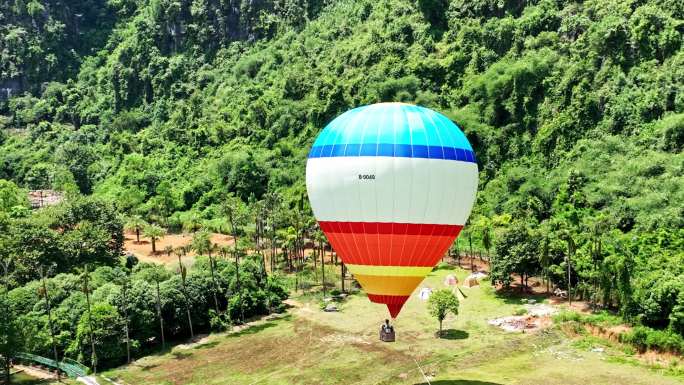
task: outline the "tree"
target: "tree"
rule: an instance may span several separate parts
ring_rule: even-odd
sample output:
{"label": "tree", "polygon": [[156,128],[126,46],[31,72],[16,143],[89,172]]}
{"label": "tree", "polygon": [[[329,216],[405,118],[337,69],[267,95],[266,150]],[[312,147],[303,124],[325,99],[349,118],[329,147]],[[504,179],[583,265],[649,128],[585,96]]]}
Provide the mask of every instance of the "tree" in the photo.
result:
{"label": "tree", "polygon": [[262,257],[262,275],[266,276],[266,258],[261,246],[264,233],[265,222],[264,216],[266,212],[266,202],[263,200],[256,200],[254,195],[250,195],[249,205],[251,209],[251,213],[253,217],[255,229],[254,234],[254,243],[257,253]]}
{"label": "tree", "polygon": [[[211,253],[214,248],[214,246],[211,241],[211,234],[203,230],[202,232],[196,233],[193,237],[191,245],[194,250],[200,255],[208,254],[210,271],[213,288],[212,294],[217,315],[220,313],[218,301],[217,297],[218,287],[216,283],[215,270],[215,264]],[[181,260],[179,254],[179,265],[181,265]]]}
{"label": "tree", "polygon": [[572,259],[576,252],[577,247],[573,238],[569,231],[566,231],[561,234],[561,238],[567,242],[566,264],[567,266],[567,278],[568,298],[568,302],[570,306],[572,303],[572,296],[571,279]]}
{"label": "tree", "polygon": [[11,361],[15,358],[19,348],[17,318],[10,306],[10,300],[8,296],[9,288],[8,284],[10,259],[2,259],[0,262],[3,274],[3,287],[2,296],[0,296],[0,309],[2,309],[2,315],[0,315],[0,362],[2,365],[3,376],[5,384],[10,384],[10,367]]}
{"label": "tree", "polygon": [[539,258],[539,237],[536,230],[528,227],[526,223],[522,221],[516,221],[502,231],[495,241],[496,258],[493,259],[491,269],[492,282],[496,282],[501,284],[506,287],[510,286],[512,279],[511,274],[516,273],[520,276],[520,288],[522,292],[527,286],[527,279],[538,272],[540,268],[538,260]]}
{"label": "tree", "polygon": [[197,232],[198,230],[202,228],[202,223],[201,223],[199,215],[193,211],[189,215],[183,223],[183,228],[185,231],[189,231],[193,233],[193,234]]}
{"label": "tree", "polygon": [[138,214],[133,216],[129,217],[124,226],[125,229],[129,231],[135,231],[136,235],[136,242],[139,243],[140,241],[140,232],[146,228],[149,224],[145,221]]}
{"label": "tree", "polygon": [[545,236],[542,242],[541,252],[539,255],[539,262],[542,269],[542,273],[544,278],[546,282],[546,292],[548,293],[550,290],[550,284],[549,267],[551,263],[550,252],[550,241],[548,237],[549,236]]}
{"label": "tree", "polygon": [[155,305],[157,312],[157,319],[159,322],[159,334],[162,345],[162,350],[166,348],[166,340],[164,334],[164,317],[162,313],[162,299],[160,287],[160,284],[169,278],[170,274],[162,265],[144,265],[144,269],[141,273],[141,277],[146,281],[151,283],[155,290]]}
{"label": "tree", "polygon": [[164,247],[164,253],[168,256],[169,258],[174,251],[174,247],[172,245],[168,245]]}
{"label": "tree", "polygon": [[123,311],[124,317],[123,321],[124,327],[126,346],[126,363],[130,365],[131,359],[131,347],[130,330],[129,305],[130,278],[127,270],[116,270],[115,283],[121,287],[121,298],[122,302],[119,306],[120,310]]}
{"label": "tree", "polygon": [[239,268],[239,256],[237,238],[238,231],[247,223],[248,217],[247,211],[244,204],[240,198],[238,198],[231,194],[227,196],[224,202],[224,211],[228,218],[228,222],[230,226],[230,230],[233,240],[233,252],[235,260],[236,290],[238,294],[241,311],[241,321],[244,322],[244,315],[242,312],[242,295],[240,287]]}
{"label": "tree", "polygon": [[91,346],[98,349],[98,355],[102,357],[104,363],[111,363],[120,362],[125,354],[125,350],[121,341],[121,329],[123,322],[116,308],[108,303],[96,303],[87,317],[84,313],[77,326],[76,337],[73,341],[69,350],[73,352],[77,350],[79,345],[87,345],[87,340],[91,338]]}
{"label": "tree", "polygon": [[326,293],[325,266],[325,248],[324,244],[327,240],[323,232],[318,228],[314,233],[314,241],[319,243],[319,248],[320,259],[321,269],[321,283],[323,295],[325,299]]}
{"label": "tree", "polygon": [[491,228],[487,224],[487,226],[483,228],[483,233],[482,237],[483,245],[485,248],[487,252],[487,259],[490,265],[490,270],[491,268],[491,257],[490,250],[492,246],[491,232]]}
{"label": "tree", "polygon": [[67,141],[59,146],[55,152],[55,160],[60,164],[65,166],[72,173],[81,193],[89,195],[92,191],[92,185],[93,181],[89,172],[89,167],[98,160],[100,156],[92,146],[79,140]]}
{"label": "tree", "polygon": [[160,238],[166,233],[164,229],[159,226],[154,224],[150,224],[145,227],[143,232],[144,236],[148,237],[151,241],[152,247],[152,252],[156,254],[156,241]]}
{"label": "tree", "polygon": [[449,313],[454,315],[458,315],[459,303],[458,299],[449,289],[440,289],[431,294],[428,300],[428,308],[430,315],[437,319],[439,323],[439,331],[438,335],[442,337],[442,327],[443,321]]}
{"label": "tree", "polygon": [[467,231],[469,247],[471,266],[471,272],[474,272],[474,257],[472,239],[472,230]]}
{"label": "tree", "polygon": [[270,256],[271,272],[275,271],[276,265],[277,244],[276,239],[278,222],[282,214],[282,198],[280,194],[269,190],[265,195],[264,199],[267,221],[267,226],[269,230],[270,242]]}
{"label": "tree", "polygon": [[0,179],[0,212],[9,213],[14,208],[18,206],[24,207],[28,207],[27,191],[21,189],[11,181]]}
{"label": "tree", "polygon": [[170,181],[165,180],[160,182],[156,189],[156,195],[148,201],[148,205],[151,206],[152,210],[160,215],[162,220],[161,224],[168,225],[168,219],[171,214],[176,208],[176,199]]}
{"label": "tree", "polygon": [[86,296],[87,310],[87,322],[89,333],[91,349],[91,364],[94,372],[97,372],[97,368],[98,362],[97,355],[95,347],[94,332],[92,318],[91,306],[91,302],[90,298],[91,290],[89,282],[90,278],[89,266],[87,264],[81,269],[79,269],[80,273],[80,277],[82,282],[82,290]]}
{"label": "tree", "polygon": [[179,267],[181,278],[182,285],[182,289],[186,304],[186,310],[189,328],[191,339],[194,339],[194,333],[192,320],[191,313],[191,302],[188,294],[186,281],[187,275],[187,271],[186,267],[182,263],[179,256]]}
{"label": "tree", "polygon": [[[186,279],[187,277],[187,271],[186,267],[182,264],[182,258],[186,253],[186,248],[180,247],[176,249],[175,253],[178,259],[179,268],[179,272],[181,279],[182,291],[186,305],[186,310],[191,339],[194,339],[194,333],[191,314],[191,303],[188,294]],[[197,234],[193,237],[192,246],[198,253],[200,255],[205,251],[204,247],[206,247],[203,243],[198,240],[200,239]],[[214,299],[216,303],[215,291],[214,294]]]}
{"label": "tree", "polygon": [[162,314],[162,307],[160,289],[160,282],[164,281],[167,277],[167,272],[165,271],[163,266],[155,265],[149,269],[147,273],[149,279],[154,282],[155,287],[156,291],[156,305],[157,315],[159,323],[160,329],[160,336],[162,344],[162,349],[166,349],[165,348],[164,320]]}
{"label": "tree", "polygon": [[[51,341],[53,352],[53,357],[56,363],[60,362],[58,354],[56,341],[55,336],[55,329],[53,325],[52,313],[51,308],[50,297],[46,280],[46,276],[51,272],[49,268],[46,272],[43,267],[44,266],[40,266],[39,273],[41,277],[42,287],[42,294],[45,300],[46,312],[48,316],[48,324],[50,331]],[[60,380],[61,373],[58,367],[57,373],[58,381]]]}
{"label": "tree", "polygon": [[11,362],[17,356],[19,345],[17,339],[18,335],[17,330],[17,319],[10,311],[10,303],[5,292],[1,298],[0,296],[0,306],[2,307],[3,313],[0,317],[0,364],[2,364],[2,376],[4,384],[10,384],[11,379],[10,378]]}

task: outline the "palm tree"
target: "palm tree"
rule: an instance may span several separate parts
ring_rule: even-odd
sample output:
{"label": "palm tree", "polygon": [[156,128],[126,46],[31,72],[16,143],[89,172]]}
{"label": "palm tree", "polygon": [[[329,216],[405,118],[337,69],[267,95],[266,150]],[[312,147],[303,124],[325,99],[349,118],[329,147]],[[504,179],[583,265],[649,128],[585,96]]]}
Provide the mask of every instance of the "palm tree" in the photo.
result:
{"label": "palm tree", "polygon": [[[0,355],[3,366],[4,378],[4,383],[9,384],[11,380],[10,375],[10,366],[12,361],[16,356],[19,345],[16,340],[17,335],[14,320],[10,311],[10,302],[8,297],[9,289],[9,270],[11,259],[1,259],[0,264],[3,269],[3,284],[4,288],[3,292],[5,309],[3,309],[4,315],[2,318],[2,331],[5,337],[3,342],[0,346]],[[52,325],[52,321],[49,309],[49,296],[46,296],[46,303],[48,307],[49,323],[51,331],[53,349],[56,361],[58,359],[55,340]],[[60,381],[60,374],[58,369],[58,379]],[[42,268],[39,270],[42,272]]]}
{"label": "palm tree", "polygon": [[156,305],[157,315],[159,320],[160,326],[160,332],[162,344],[162,349],[165,349],[165,344],[164,325],[162,313],[161,308],[160,282],[164,280],[165,274],[164,267],[160,265],[154,265],[151,269],[149,278],[155,282],[156,288]]}
{"label": "palm tree", "polygon": [[139,243],[140,241],[140,232],[149,224],[138,215],[134,215],[127,220],[124,226],[125,229],[129,231],[135,231],[136,235],[136,242]]}
{"label": "palm tree", "polygon": [[550,241],[548,237],[549,236],[545,236],[542,244],[542,248],[541,253],[539,256],[539,262],[542,268],[542,274],[546,283],[546,292],[549,293],[550,289],[549,269],[550,263]]}
{"label": "palm tree", "polygon": [[[299,201],[291,219],[292,227],[294,231],[294,250],[295,286],[295,290],[297,290],[299,283],[299,276],[302,269],[304,254],[305,221],[303,213],[303,196]],[[344,275],[342,275],[342,289],[344,289]],[[342,268],[342,273],[344,273],[344,268]]]}
{"label": "palm tree", "polygon": [[232,254],[232,248],[228,246],[221,246],[220,248],[219,246],[218,252],[221,256],[224,259],[228,259],[228,255],[231,254]]}
{"label": "palm tree", "polygon": [[[218,291],[215,277],[214,262],[212,258],[212,251],[216,249],[216,245],[212,244],[209,232],[202,231],[194,235],[191,245],[192,247],[199,255],[208,254],[211,278],[214,289],[212,293],[214,301],[216,313],[219,314],[219,307],[216,293]],[[179,265],[180,263],[180,256],[179,258]]]}
{"label": "palm tree", "polygon": [[152,246],[152,252],[156,254],[156,241],[160,238],[165,234],[165,230],[161,227],[155,224],[151,224],[146,226],[143,231],[143,233],[146,237],[150,238]]}
{"label": "palm tree", "polygon": [[128,312],[129,305],[128,298],[128,294],[130,282],[130,278],[128,275],[128,271],[117,270],[117,274],[115,278],[115,282],[122,287],[122,303],[121,307],[124,313],[124,318],[125,322],[124,324],[126,344],[127,356],[127,362],[129,365],[131,361],[130,344],[130,339],[129,324],[130,322]]}
{"label": "palm tree", "polygon": [[97,370],[97,357],[95,348],[94,337],[94,332],[92,324],[91,303],[90,298],[89,275],[89,267],[87,263],[80,271],[80,277],[83,283],[82,289],[85,294],[86,298],[87,305],[88,323],[89,327],[91,350],[91,363],[95,374]]}
{"label": "palm tree", "polygon": [[277,245],[276,241],[277,225],[278,220],[281,214],[282,204],[282,197],[276,192],[268,191],[264,197],[264,203],[267,219],[267,223],[270,235],[270,246],[271,250],[270,255],[271,272],[275,271],[276,263],[275,259],[277,252]]}
{"label": "palm tree", "polygon": [[572,299],[571,276],[571,262],[574,255],[576,251],[576,245],[570,233],[566,231],[563,235],[563,237],[566,241],[568,250],[566,257],[567,265],[567,273],[568,295],[568,302],[570,306],[572,303]]}
{"label": "palm tree", "polygon": [[167,255],[169,258],[171,255],[174,251],[174,247],[171,245],[167,245],[166,247],[165,245],[164,251]]}
{"label": "palm tree", "polygon": [[191,340],[194,340],[194,334],[192,321],[190,307],[190,300],[187,291],[186,276],[187,278],[187,271],[186,267],[182,264],[180,256],[179,258],[179,263],[181,278],[183,293],[185,299],[186,305],[186,310],[188,321],[191,338]]}
{"label": "palm tree", "polygon": [[183,224],[184,231],[188,231],[193,233],[193,234],[197,232],[198,230],[202,228],[202,224],[201,223],[200,218],[195,212],[191,212],[189,216]]}
{"label": "palm tree", "polygon": [[487,254],[487,259],[490,266],[490,271],[491,269],[491,262],[490,251],[492,244],[491,234],[491,230],[489,226],[487,225],[486,224],[483,230],[483,246],[485,247]]}
{"label": "palm tree", "polygon": [[471,268],[471,272],[474,272],[474,256],[472,242],[472,231],[468,231],[468,238],[470,254]]}
{"label": "palm tree", "polygon": [[455,249],[457,260],[457,264],[460,268],[461,264],[460,263],[461,261],[460,256],[461,258],[459,244],[460,237],[457,236],[455,243]]}
{"label": "palm tree", "polygon": [[224,206],[224,210],[228,218],[228,222],[230,226],[230,230],[233,240],[233,251],[235,260],[236,282],[236,291],[238,292],[240,309],[241,309],[241,321],[244,321],[244,317],[242,305],[242,294],[240,290],[239,269],[239,255],[237,241],[237,234],[239,229],[246,223],[247,217],[243,202],[232,194],[227,196]]}
{"label": "palm tree", "polygon": [[594,270],[593,284],[594,288],[593,287],[594,292],[592,296],[592,303],[596,304],[600,289],[599,278],[601,274],[600,267],[603,262],[603,238],[602,234],[608,229],[605,223],[605,219],[600,217],[591,227],[591,230],[589,246],[589,250],[593,264]]}
{"label": "palm tree", "polygon": [[250,195],[250,204],[251,212],[253,216],[255,226],[254,239],[255,249],[260,256],[262,260],[262,264],[261,269],[262,277],[266,275],[266,262],[265,255],[262,250],[261,245],[262,235],[264,232],[264,221],[263,216],[266,210],[265,207],[265,202],[262,200],[257,201],[254,197],[254,195]]}
{"label": "palm tree", "polygon": [[325,276],[325,262],[324,258],[325,254],[324,243],[326,240],[324,233],[318,228],[314,233],[314,241],[318,243],[319,247],[321,270],[322,278],[321,283],[323,290],[323,296],[324,298],[326,293]]}

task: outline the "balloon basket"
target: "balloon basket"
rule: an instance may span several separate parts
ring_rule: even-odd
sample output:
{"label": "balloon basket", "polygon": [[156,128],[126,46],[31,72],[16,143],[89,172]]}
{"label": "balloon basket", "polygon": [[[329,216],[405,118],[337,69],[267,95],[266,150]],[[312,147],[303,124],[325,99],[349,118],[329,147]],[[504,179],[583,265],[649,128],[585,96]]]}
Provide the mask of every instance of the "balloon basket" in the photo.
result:
{"label": "balloon basket", "polygon": [[395,342],[395,331],[393,330],[389,331],[381,331],[380,334],[380,340],[384,342]]}

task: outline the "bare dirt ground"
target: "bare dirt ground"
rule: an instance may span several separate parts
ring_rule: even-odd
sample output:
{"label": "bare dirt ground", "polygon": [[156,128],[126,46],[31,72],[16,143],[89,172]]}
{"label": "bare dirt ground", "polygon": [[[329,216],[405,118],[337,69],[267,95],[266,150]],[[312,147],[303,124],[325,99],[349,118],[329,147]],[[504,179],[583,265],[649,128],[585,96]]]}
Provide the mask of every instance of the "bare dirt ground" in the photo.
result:
{"label": "bare dirt ground", "polygon": [[[188,245],[192,242],[193,234],[168,234],[156,241],[156,252],[152,253],[152,246],[150,241],[141,235],[140,242],[136,242],[136,236],[134,232],[125,232],[124,248],[125,252],[134,254],[141,262],[150,262],[166,264],[171,264],[177,262],[177,257],[172,254],[170,256],[163,250],[168,246],[175,248]],[[229,246],[233,244],[232,237],[223,234],[213,233],[211,237],[211,241],[220,246]],[[188,253],[186,258],[193,258],[197,255],[193,250]]]}
{"label": "bare dirt ground", "polygon": [[14,365],[13,368],[18,371],[22,372],[32,377],[40,379],[48,379],[50,380],[58,378],[55,373],[35,367],[22,365]]}

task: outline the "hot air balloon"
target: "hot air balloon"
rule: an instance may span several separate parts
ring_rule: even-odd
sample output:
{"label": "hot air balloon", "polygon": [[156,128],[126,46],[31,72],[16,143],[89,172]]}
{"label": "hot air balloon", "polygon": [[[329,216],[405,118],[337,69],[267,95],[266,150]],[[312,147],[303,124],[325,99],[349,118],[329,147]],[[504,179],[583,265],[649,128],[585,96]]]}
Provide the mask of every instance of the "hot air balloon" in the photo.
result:
{"label": "hot air balloon", "polygon": [[476,195],[478,179],[478,169],[472,148],[462,131],[444,115],[423,107],[401,103],[380,103],[352,109],[335,118],[319,134],[309,153],[306,170],[306,185],[313,213],[331,245],[365,291],[372,302],[386,304],[392,318],[396,317],[413,291],[431,271],[458,235],[470,214]]}

